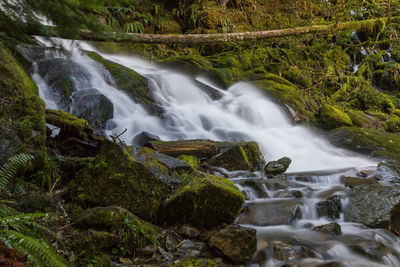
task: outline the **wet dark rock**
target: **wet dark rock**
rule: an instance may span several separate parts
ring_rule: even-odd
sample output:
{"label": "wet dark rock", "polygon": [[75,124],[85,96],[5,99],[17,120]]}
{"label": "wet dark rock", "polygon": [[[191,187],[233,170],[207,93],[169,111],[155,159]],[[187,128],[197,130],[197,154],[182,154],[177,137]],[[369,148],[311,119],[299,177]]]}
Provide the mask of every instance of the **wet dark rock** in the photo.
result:
{"label": "wet dark rock", "polygon": [[363,185],[361,186],[354,187],[349,196],[349,202],[344,212],[344,217],[345,221],[356,222],[372,227],[382,227],[382,228],[390,226],[395,229],[400,229],[400,215],[397,211],[397,207],[400,202],[400,186],[393,186],[387,187],[379,185]]}
{"label": "wet dark rock", "polygon": [[250,187],[259,199],[260,198],[264,198],[268,197],[268,195],[263,186],[260,180],[252,179],[251,180],[247,180],[243,182],[240,183],[240,185],[246,187]]}
{"label": "wet dark rock", "polygon": [[283,200],[276,200],[264,202],[252,203],[248,203],[246,206],[245,212],[238,217],[237,223],[242,224],[247,224],[258,225],[262,226],[273,225],[290,224],[296,220],[301,218],[302,215],[300,207],[303,203],[299,200],[295,199],[287,199]]}
{"label": "wet dark rock", "polygon": [[275,193],[274,193],[273,197],[276,198],[302,198],[304,196],[303,192],[296,190],[282,190],[284,191],[279,191]]}
{"label": "wet dark rock", "polygon": [[178,232],[182,237],[186,238],[195,239],[199,237],[201,233],[201,230],[196,227],[186,224],[184,224],[178,228]]}
{"label": "wet dark rock", "polygon": [[214,235],[210,238],[209,243],[210,247],[215,248],[234,263],[244,263],[251,259],[251,258],[256,251],[257,245],[256,230],[251,228],[234,225],[230,225],[227,227],[219,231]]}
{"label": "wet dark rock", "polygon": [[90,73],[81,65],[69,59],[55,58],[38,61],[37,64],[37,69],[38,73],[47,83],[51,92],[50,99],[56,103],[57,107],[64,111],[68,111],[72,103],[70,98],[73,92],[77,90],[77,88],[90,88]]}
{"label": "wet dark rock", "polygon": [[333,236],[337,236],[342,234],[341,227],[339,224],[335,223],[331,223],[327,224],[314,227],[312,230],[316,231],[330,234]]}
{"label": "wet dark rock", "polygon": [[290,183],[283,179],[269,179],[264,181],[265,186],[270,190],[275,190],[286,189],[290,187]]}
{"label": "wet dark rock", "polygon": [[378,181],[374,178],[368,178],[350,177],[346,177],[345,176],[344,181],[345,186],[350,187],[351,187],[368,184],[378,184]]}
{"label": "wet dark rock", "polygon": [[377,168],[376,177],[377,180],[388,183],[400,184],[400,164],[396,162],[380,162]]}
{"label": "wet dark rock", "polygon": [[195,80],[196,83],[202,91],[208,95],[212,100],[218,100],[222,98],[222,93],[216,89],[211,86],[208,85],[197,80]]}
{"label": "wet dark rock", "polygon": [[74,99],[72,108],[71,113],[81,118],[86,119],[91,127],[95,129],[104,128],[107,121],[113,118],[114,110],[114,106],[112,102],[105,96],[95,89],[90,89],[88,90],[83,90],[73,93],[72,97],[73,101]]}
{"label": "wet dark rock", "polygon": [[366,178],[373,175],[374,173],[375,175],[375,171],[373,170],[363,170],[359,171],[356,175],[360,177]]}
{"label": "wet dark rock", "polygon": [[317,213],[319,217],[326,217],[332,219],[336,219],[340,218],[340,213],[341,207],[340,198],[339,198],[335,196],[326,200],[318,202],[316,205]]}
{"label": "wet dark rock", "polygon": [[285,172],[288,168],[291,162],[291,159],[287,157],[283,157],[277,161],[272,161],[267,164],[264,170],[265,173],[267,177],[271,178],[275,175],[277,175]]}
{"label": "wet dark rock", "polygon": [[392,252],[391,249],[388,248],[381,243],[377,241],[368,240],[366,241],[362,241],[357,244],[352,245],[348,246],[354,251],[360,254],[373,260],[382,261],[383,263],[383,257]]}
{"label": "wet dark rock", "polygon": [[146,131],[143,131],[135,136],[132,140],[132,145],[135,146],[140,147],[152,141],[156,141],[160,140],[160,137],[156,135],[150,133]]}
{"label": "wet dark rock", "polygon": [[299,259],[301,258],[301,253],[296,250],[292,245],[279,241],[272,241],[271,243],[273,250],[275,260],[276,259],[282,261],[289,261]]}

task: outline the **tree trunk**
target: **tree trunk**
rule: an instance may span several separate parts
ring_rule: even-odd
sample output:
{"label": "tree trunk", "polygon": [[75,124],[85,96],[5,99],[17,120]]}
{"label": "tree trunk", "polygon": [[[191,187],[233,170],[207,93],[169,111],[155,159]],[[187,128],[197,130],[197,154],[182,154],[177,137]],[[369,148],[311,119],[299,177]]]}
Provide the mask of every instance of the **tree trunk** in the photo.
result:
{"label": "tree trunk", "polygon": [[[354,30],[365,29],[369,31],[374,31],[378,28],[388,23],[388,18],[377,18],[379,19],[374,19],[359,21],[354,21],[325,25],[317,25],[293,28],[282,29],[251,32],[224,33],[206,34],[152,34],[130,33],[123,34],[109,33],[105,33],[104,36],[99,36],[87,31],[82,31],[80,34],[82,40],[99,41],[130,42],[138,43],[169,44],[173,43],[190,44],[207,43],[230,42],[235,42],[251,40],[258,40],[289,36],[315,33],[326,34],[344,30]],[[59,37],[67,38],[69,37],[61,32]],[[40,33],[30,32],[29,35],[40,35]],[[400,17],[393,17],[392,20],[399,18]]]}

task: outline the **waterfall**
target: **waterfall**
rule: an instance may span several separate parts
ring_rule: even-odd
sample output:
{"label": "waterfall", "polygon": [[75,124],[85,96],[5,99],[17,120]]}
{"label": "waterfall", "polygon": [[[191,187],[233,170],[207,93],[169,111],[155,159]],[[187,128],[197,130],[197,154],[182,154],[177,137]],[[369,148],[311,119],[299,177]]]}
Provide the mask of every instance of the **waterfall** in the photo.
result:
{"label": "waterfall", "polygon": [[[47,53],[47,57],[68,57],[84,69],[89,75],[88,82],[74,81],[77,91],[95,88],[112,102],[114,107],[114,116],[108,124],[112,126],[104,130],[106,135],[116,135],[127,129],[126,133],[120,138],[128,144],[131,144],[133,137],[144,130],[159,136],[163,140],[200,139],[209,139],[219,141],[253,141],[257,142],[267,161],[289,156],[293,161],[289,171],[307,171],[324,170],[355,167],[364,167],[376,165],[374,161],[333,146],[304,126],[296,125],[291,122],[284,111],[261,91],[250,83],[238,82],[225,90],[216,86],[210,81],[201,77],[192,77],[157,66],[139,58],[120,55],[110,55],[101,53],[87,43],[57,39],[50,41],[37,37],[40,41],[51,47],[55,42],[69,53]],[[88,57],[85,51],[94,51],[106,59],[120,64],[133,70],[147,78],[153,97],[165,111],[165,116],[161,118],[151,115],[141,105],[136,103],[125,93],[109,82],[110,76],[105,69],[97,62]],[[33,78],[39,87],[40,96],[45,100],[49,108],[58,108],[52,99],[44,79],[34,69]],[[222,96],[218,99],[213,99],[200,88],[200,83],[210,87]]]}

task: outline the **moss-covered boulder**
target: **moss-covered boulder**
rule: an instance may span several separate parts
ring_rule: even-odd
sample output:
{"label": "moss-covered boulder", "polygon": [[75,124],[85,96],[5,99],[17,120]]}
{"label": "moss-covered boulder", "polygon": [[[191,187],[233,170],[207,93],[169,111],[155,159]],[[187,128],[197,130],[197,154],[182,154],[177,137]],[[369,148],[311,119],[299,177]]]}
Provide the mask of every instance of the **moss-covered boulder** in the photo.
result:
{"label": "moss-covered boulder", "polygon": [[81,119],[67,112],[55,110],[50,110],[46,110],[46,114],[45,118],[47,123],[54,125],[60,128],[59,136],[62,138],[67,137],[75,137],[83,140],[84,141],[88,141],[90,136],[93,134],[93,130],[85,119]]}
{"label": "moss-covered boulder", "polygon": [[210,239],[208,242],[211,247],[216,249],[220,252],[230,260],[235,263],[245,263],[250,260],[253,255],[256,251],[257,246],[256,229],[248,228],[236,225],[229,225],[229,226],[219,231],[214,235]]}
{"label": "moss-covered boulder", "polygon": [[230,171],[241,170],[247,170],[254,171],[261,170],[265,162],[264,158],[256,142],[244,142],[242,143],[217,143],[216,146],[219,149],[220,153],[212,158],[206,161],[210,165],[224,168]]}
{"label": "moss-covered boulder", "polygon": [[244,202],[244,197],[240,191],[233,185],[232,181],[222,177],[201,173],[197,173],[197,176],[184,186],[183,186],[175,192],[166,200],[164,208],[164,219],[171,224],[178,223],[182,224],[186,223],[201,227],[208,229],[223,223],[231,223],[239,213]]}
{"label": "moss-covered boulder", "polygon": [[101,145],[97,156],[92,164],[78,172],[73,180],[68,185],[65,196],[83,206],[90,206],[94,205],[101,206],[117,205],[126,209],[143,219],[150,220],[154,219],[158,214],[161,204],[166,198],[170,190],[168,186],[162,182],[156,177],[141,163],[136,160],[123,148],[118,145],[108,141],[104,141]]}
{"label": "moss-covered boulder", "polygon": [[74,248],[85,252],[89,254],[98,254],[99,252],[105,252],[109,254],[129,256],[130,255],[136,255],[140,254],[142,250],[151,246],[155,252],[158,247],[166,248],[167,233],[159,227],[151,224],[142,220],[127,210],[123,208],[115,206],[108,206],[106,207],[97,207],[76,212],[72,215],[72,221],[75,228],[79,229],[78,232],[80,236],[73,245]]}
{"label": "moss-covered boulder", "polygon": [[316,103],[308,96],[297,87],[293,84],[281,77],[265,71],[263,68],[258,68],[260,69],[253,70],[245,74],[245,76],[248,80],[252,82],[258,87],[272,97],[279,103],[286,108],[287,112],[292,116],[295,121],[307,121],[312,118],[314,113],[317,108]]}
{"label": "moss-covered boulder", "polygon": [[351,119],[340,107],[332,105],[326,104],[324,104],[320,111],[319,120],[323,127],[327,129],[332,129],[344,126],[352,126],[353,124]]}
{"label": "moss-covered boulder", "polygon": [[274,176],[285,172],[289,167],[292,161],[291,159],[287,157],[283,157],[276,161],[271,161],[265,166],[264,171],[264,172],[268,178],[272,178]]}
{"label": "moss-covered boulder", "polygon": [[123,66],[117,63],[109,61],[94,52],[88,52],[88,56],[99,63],[104,66],[114,79],[116,84],[120,89],[124,91],[135,100],[135,102],[143,104],[148,106],[155,102],[149,89],[147,79],[142,76],[133,70],[129,68]]}
{"label": "moss-covered boulder", "polygon": [[327,133],[327,136],[331,143],[337,146],[372,156],[385,158],[388,159],[400,160],[400,138],[398,135],[373,129],[360,128],[356,127],[341,127],[343,128],[334,129]]}
{"label": "moss-covered boulder", "polygon": [[24,71],[7,48],[0,41],[0,97],[1,101],[0,108],[0,163],[2,163],[15,154],[23,152],[34,153],[36,161],[39,165],[45,162],[47,155],[45,144],[46,140],[46,126],[44,116],[45,108],[45,104],[38,96],[38,88]]}
{"label": "moss-covered boulder", "polygon": [[187,181],[192,178],[193,168],[187,163],[177,158],[166,155],[153,150],[147,147],[142,147],[138,153],[134,153],[133,156],[139,161],[144,164],[144,166],[163,182],[172,186],[177,186],[181,185],[183,181]]}
{"label": "moss-covered boulder", "polygon": [[200,159],[194,156],[190,155],[182,155],[177,158],[185,162],[191,166],[194,170],[197,170],[199,168],[200,164]]}

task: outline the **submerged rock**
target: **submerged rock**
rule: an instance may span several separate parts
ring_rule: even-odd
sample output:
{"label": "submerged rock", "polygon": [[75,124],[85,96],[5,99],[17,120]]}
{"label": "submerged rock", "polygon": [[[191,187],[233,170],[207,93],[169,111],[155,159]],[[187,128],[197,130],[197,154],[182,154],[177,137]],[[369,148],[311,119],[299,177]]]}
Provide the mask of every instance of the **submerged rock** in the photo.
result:
{"label": "submerged rock", "polygon": [[283,157],[277,161],[272,161],[267,164],[264,170],[265,173],[267,177],[271,178],[276,175],[278,175],[285,172],[288,169],[291,162],[291,159],[287,157]]}
{"label": "submerged rock", "polygon": [[272,245],[275,260],[276,259],[282,261],[289,261],[299,259],[301,258],[301,253],[296,250],[292,245],[279,241],[272,241],[271,245]]}
{"label": "submerged rock", "polygon": [[92,164],[78,172],[73,180],[68,185],[66,191],[66,195],[76,203],[84,206],[95,205],[102,206],[117,205],[126,209],[143,219],[150,220],[155,218],[158,214],[162,201],[166,199],[167,195],[170,191],[169,186],[165,184],[156,177],[141,163],[136,160],[126,151],[118,145],[105,140],[101,146],[99,152]]}
{"label": "submerged rock", "polygon": [[103,128],[108,120],[113,118],[114,110],[114,106],[112,102],[105,96],[95,89],[88,90],[81,90],[77,92],[72,95],[73,103],[71,113],[81,118],[86,119],[91,127],[96,129]]}
{"label": "submerged rock", "polygon": [[400,164],[396,162],[380,162],[377,168],[376,177],[377,180],[388,183],[400,184]]}
{"label": "submerged rock", "polygon": [[326,200],[321,201],[316,204],[316,208],[318,216],[321,217],[326,217],[332,219],[336,219],[340,218],[340,214],[341,206],[340,198],[336,196],[333,196]]}
{"label": "submerged rock", "polygon": [[169,224],[180,223],[186,223],[201,227],[208,229],[223,223],[231,223],[236,217],[241,209],[244,202],[244,197],[240,191],[235,187],[231,181],[225,178],[198,172],[196,176],[189,182],[180,188],[167,199],[164,206],[164,218]]}
{"label": "submerged rock", "polygon": [[332,235],[333,236],[337,236],[342,234],[341,227],[339,224],[335,223],[330,223],[328,224],[322,225],[314,227],[312,230],[319,232],[327,233]]}
{"label": "submerged rock", "polygon": [[357,244],[350,245],[350,248],[354,251],[372,260],[375,260],[383,262],[383,257],[384,257],[390,253],[392,253],[391,249],[388,248],[381,243],[377,241],[369,240],[365,240],[367,241],[362,241]]}
{"label": "submerged rock", "polygon": [[250,260],[253,255],[256,251],[257,245],[256,230],[251,228],[234,225],[230,225],[227,227],[219,231],[214,235],[210,239],[208,242],[211,247],[216,249],[233,262],[236,263],[244,263]]}
{"label": "submerged rock", "polygon": [[242,224],[249,224],[262,226],[275,225],[280,225],[282,224],[287,225],[292,223],[296,220],[301,218],[302,214],[300,208],[302,204],[301,200],[295,199],[286,199],[284,200],[276,200],[263,202],[247,203],[246,206],[245,212],[238,217],[237,223]]}
{"label": "submerged rock", "polygon": [[400,186],[393,186],[387,187],[379,185],[361,185],[363,186],[358,186],[353,189],[349,196],[349,202],[344,212],[344,217],[345,221],[356,222],[372,227],[381,227],[383,228],[391,226],[396,231],[400,230],[400,214],[398,211],[398,205],[400,202]]}
{"label": "submerged rock", "polygon": [[37,72],[44,80],[48,85],[48,87],[51,93],[48,97],[57,104],[57,107],[64,111],[69,111],[72,103],[71,96],[77,89],[90,88],[90,73],[81,65],[69,59],[55,58],[37,61]]}

